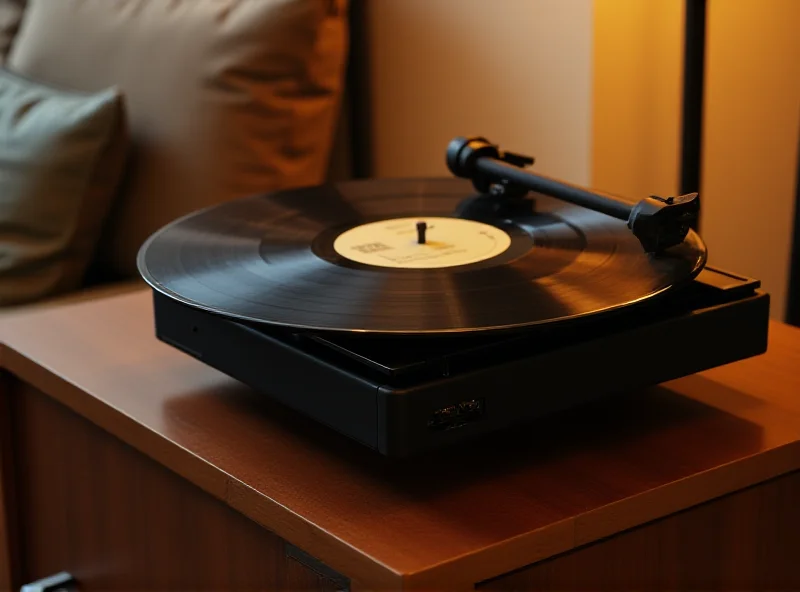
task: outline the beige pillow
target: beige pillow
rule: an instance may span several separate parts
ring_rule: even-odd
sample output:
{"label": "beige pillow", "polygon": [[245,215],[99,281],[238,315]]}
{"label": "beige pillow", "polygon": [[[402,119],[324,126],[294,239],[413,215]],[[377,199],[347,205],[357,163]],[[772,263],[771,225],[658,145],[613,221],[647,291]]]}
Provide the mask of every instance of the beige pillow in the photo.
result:
{"label": "beige pillow", "polygon": [[0,65],[4,63],[16,35],[23,16],[25,4],[25,0],[0,0]]}
{"label": "beige pillow", "polygon": [[130,181],[113,216],[103,254],[112,270],[127,276],[136,275],[136,253],[147,236],[166,223],[190,211],[238,197],[284,187],[316,184],[324,180],[340,100],[347,46],[346,0],[28,0],[27,12],[8,59],[10,67],[55,84],[64,84],[92,91],[114,84],[124,91],[134,149]]}
{"label": "beige pillow", "polygon": [[28,303],[74,289],[80,285],[94,251],[104,220],[115,195],[124,168],[126,141],[123,99],[114,88],[90,94],[55,88],[22,77],[0,67],[0,306]]}

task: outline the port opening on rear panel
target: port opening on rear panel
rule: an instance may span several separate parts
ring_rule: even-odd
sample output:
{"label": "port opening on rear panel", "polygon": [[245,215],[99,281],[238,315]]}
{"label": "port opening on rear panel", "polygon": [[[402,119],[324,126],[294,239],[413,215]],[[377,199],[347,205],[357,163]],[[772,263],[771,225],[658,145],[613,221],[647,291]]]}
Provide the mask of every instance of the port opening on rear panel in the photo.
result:
{"label": "port opening on rear panel", "polygon": [[480,419],[485,416],[485,403],[483,398],[467,400],[443,407],[434,411],[429,418],[427,424],[430,429],[441,430],[457,428]]}

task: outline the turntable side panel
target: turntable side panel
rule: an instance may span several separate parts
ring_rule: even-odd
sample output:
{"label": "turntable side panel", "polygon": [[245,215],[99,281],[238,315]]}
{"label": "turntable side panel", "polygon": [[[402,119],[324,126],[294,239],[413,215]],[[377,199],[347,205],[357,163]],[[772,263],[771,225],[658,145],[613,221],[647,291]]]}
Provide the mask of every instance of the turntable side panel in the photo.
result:
{"label": "turntable side panel", "polygon": [[[290,556],[283,540],[32,387],[18,382],[14,389],[14,413],[20,529],[21,579],[24,584],[66,569],[79,581],[81,591],[104,590],[223,590],[246,589],[292,590],[338,590],[335,580],[321,576]],[[6,589],[5,582],[0,579],[0,589]]]}
{"label": "turntable side panel", "polygon": [[800,547],[800,473],[796,471],[764,483],[631,530],[597,543],[586,546],[479,585],[479,590],[610,590],[633,589],[687,590],[800,590],[800,572],[797,568],[797,551]]}

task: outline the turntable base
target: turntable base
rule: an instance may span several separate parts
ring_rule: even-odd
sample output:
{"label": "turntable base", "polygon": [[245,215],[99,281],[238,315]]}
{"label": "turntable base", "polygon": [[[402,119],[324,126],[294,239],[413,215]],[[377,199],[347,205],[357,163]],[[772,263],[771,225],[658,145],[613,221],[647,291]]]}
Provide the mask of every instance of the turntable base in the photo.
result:
{"label": "turntable base", "polygon": [[794,549],[800,548],[800,329],[770,323],[769,348],[766,354],[574,409],[532,424],[526,431],[429,454],[413,463],[392,461],[276,403],[154,338],[151,291],[138,289],[127,294],[6,315],[0,321],[0,362],[4,371],[0,403],[0,589],[18,589],[23,584],[66,569],[78,578],[81,590],[323,589],[327,590],[470,589],[800,589]]}
{"label": "turntable base", "polygon": [[566,326],[536,328],[508,334],[405,339],[277,330],[213,314],[183,304],[156,291],[153,295],[157,338],[294,409],[388,457],[417,457],[433,450],[491,437],[504,429],[525,429],[525,423],[599,398],[656,384],[763,353],[766,347],[770,297],[759,289],[759,282],[706,267],[690,285],[668,298],[596,319],[583,319]]}

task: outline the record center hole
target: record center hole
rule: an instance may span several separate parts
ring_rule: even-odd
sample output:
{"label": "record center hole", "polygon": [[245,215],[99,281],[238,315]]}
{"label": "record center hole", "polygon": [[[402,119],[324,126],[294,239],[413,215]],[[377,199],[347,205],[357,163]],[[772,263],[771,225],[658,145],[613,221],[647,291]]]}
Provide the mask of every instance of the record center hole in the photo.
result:
{"label": "record center hole", "polygon": [[197,326],[193,326],[192,329],[192,331],[193,333],[197,333],[199,329],[198,328]]}

